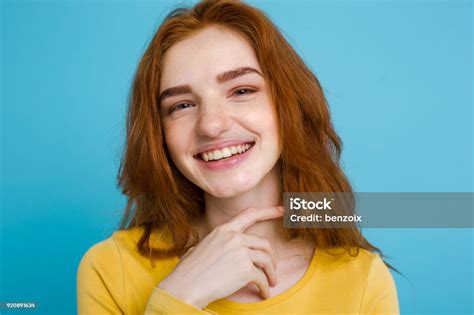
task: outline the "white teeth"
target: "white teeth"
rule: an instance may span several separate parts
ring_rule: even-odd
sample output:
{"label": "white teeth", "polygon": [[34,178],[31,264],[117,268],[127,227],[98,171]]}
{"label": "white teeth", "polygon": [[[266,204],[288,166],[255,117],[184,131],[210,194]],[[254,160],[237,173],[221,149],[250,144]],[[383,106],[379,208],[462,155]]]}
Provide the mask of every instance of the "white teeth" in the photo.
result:
{"label": "white teeth", "polygon": [[232,155],[230,149],[228,148],[223,148],[222,151],[222,156],[225,157],[230,157]]}
{"label": "white teeth", "polygon": [[201,158],[205,161],[219,160],[220,159],[229,157],[238,153],[242,153],[248,150],[251,146],[250,144],[244,144],[246,145],[241,145],[226,147],[221,149],[215,150],[208,152],[202,153],[200,154]]}
{"label": "white teeth", "polygon": [[214,159],[220,159],[224,156],[223,155],[221,150],[216,150],[212,153],[214,153]]}

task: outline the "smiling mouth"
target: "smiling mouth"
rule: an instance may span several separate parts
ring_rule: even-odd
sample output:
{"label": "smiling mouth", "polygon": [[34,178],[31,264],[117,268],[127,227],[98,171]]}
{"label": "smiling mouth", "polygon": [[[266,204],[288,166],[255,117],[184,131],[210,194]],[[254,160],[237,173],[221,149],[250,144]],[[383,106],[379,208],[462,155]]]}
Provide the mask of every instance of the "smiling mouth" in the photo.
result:
{"label": "smiling mouth", "polygon": [[255,141],[234,146],[230,146],[198,154],[194,157],[205,162],[213,162],[226,160],[231,158],[242,154],[250,150],[255,144]]}

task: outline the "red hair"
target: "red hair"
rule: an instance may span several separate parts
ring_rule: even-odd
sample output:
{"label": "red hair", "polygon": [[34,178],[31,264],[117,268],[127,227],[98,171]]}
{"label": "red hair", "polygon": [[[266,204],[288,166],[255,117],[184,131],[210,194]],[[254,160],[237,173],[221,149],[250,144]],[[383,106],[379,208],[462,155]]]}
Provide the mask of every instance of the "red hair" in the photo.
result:
{"label": "red hair", "polygon": [[[146,50],[138,66],[134,80],[128,109],[126,146],[119,170],[118,179],[123,192],[129,199],[120,224],[120,229],[144,226],[144,232],[137,245],[139,252],[152,258],[180,255],[199,240],[192,222],[204,213],[203,191],[180,173],[170,158],[161,128],[158,96],[160,89],[161,63],[166,52],[172,45],[210,25],[218,25],[242,35],[254,49],[269,89],[270,96],[277,113],[282,151],[278,164],[281,177],[281,202],[283,192],[343,192],[352,193],[352,188],[339,164],[342,142],[335,131],[331,122],[329,109],[319,81],[285,39],[274,24],[259,10],[241,2],[224,0],[199,2],[191,8],[181,8],[173,10],[160,26]],[[301,239],[321,248],[341,247],[355,257],[360,247],[383,255],[381,251],[366,240],[356,226],[349,228],[329,228],[285,229],[280,219],[279,232],[287,239]],[[149,243],[152,230],[169,230],[173,240],[169,248],[150,248]]]}

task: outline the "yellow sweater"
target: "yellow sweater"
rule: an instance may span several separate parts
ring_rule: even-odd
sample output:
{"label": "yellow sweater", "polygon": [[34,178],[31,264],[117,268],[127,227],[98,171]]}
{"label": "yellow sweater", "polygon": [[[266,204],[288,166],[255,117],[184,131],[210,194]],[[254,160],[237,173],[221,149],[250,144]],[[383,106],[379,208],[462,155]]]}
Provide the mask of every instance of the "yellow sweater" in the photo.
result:
{"label": "yellow sweater", "polygon": [[[394,281],[389,271],[379,256],[368,251],[361,249],[357,257],[346,256],[337,259],[321,250],[316,250],[309,267],[303,276],[288,290],[269,299],[253,303],[241,303],[223,299],[214,301],[201,310],[156,287],[174,268],[179,260],[178,256],[156,261],[155,268],[151,266],[149,259],[140,255],[135,247],[143,229],[135,228],[115,232],[111,237],[92,246],[84,255],[80,263],[77,274],[77,301],[79,314],[216,314],[383,314],[399,314],[398,298]],[[169,238],[154,232],[151,237],[152,246],[165,246]]]}

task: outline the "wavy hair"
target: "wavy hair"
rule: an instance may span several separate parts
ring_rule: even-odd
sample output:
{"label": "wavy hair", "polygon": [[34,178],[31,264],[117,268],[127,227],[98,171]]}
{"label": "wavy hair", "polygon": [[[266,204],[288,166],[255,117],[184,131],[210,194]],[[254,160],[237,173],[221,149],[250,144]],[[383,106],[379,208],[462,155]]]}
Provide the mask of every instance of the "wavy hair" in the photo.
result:
{"label": "wavy hair", "polygon": [[[342,143],[331,122],[329,108],[319,81],[285,39],[278,29],[262,11],[238,1],[223,0],[219,1],[202,1],[189,8],[174,9],[164,20],[153,37],[138,65],[132,87],[128,106],[126,142],[118,173],[118,184],[128,199],[119,229],[128,229],[141,226],[145,229],[137,244],[138,252],[152,260],[181,254],[199,241],[192,222],[205,212],[203,191],[180,173],[170,158],[162,132],[158,99],[163,56],[172,45],[210,25],[222,26],[243,36],[253,48],[269,88],[270,97],[277,113],[282,153],[277,163],[281,176],[281,195],[285,192],[344,192],[352,194],[352,188],[339,163]],[[356,257],[361,247],[384,257],[381,251],[366,240],[355,225],[349,228],[330,228],[284,229],[281,219],[278,224],[280,233],[286,240],[297,239],[307,241],[323,249],[340,247]],[[172,243],[168,248],[150,247],[150,236],[153,230],[166,230],[170,232]],[[398,272],[395,268],[386,263],[387,266]]]}

